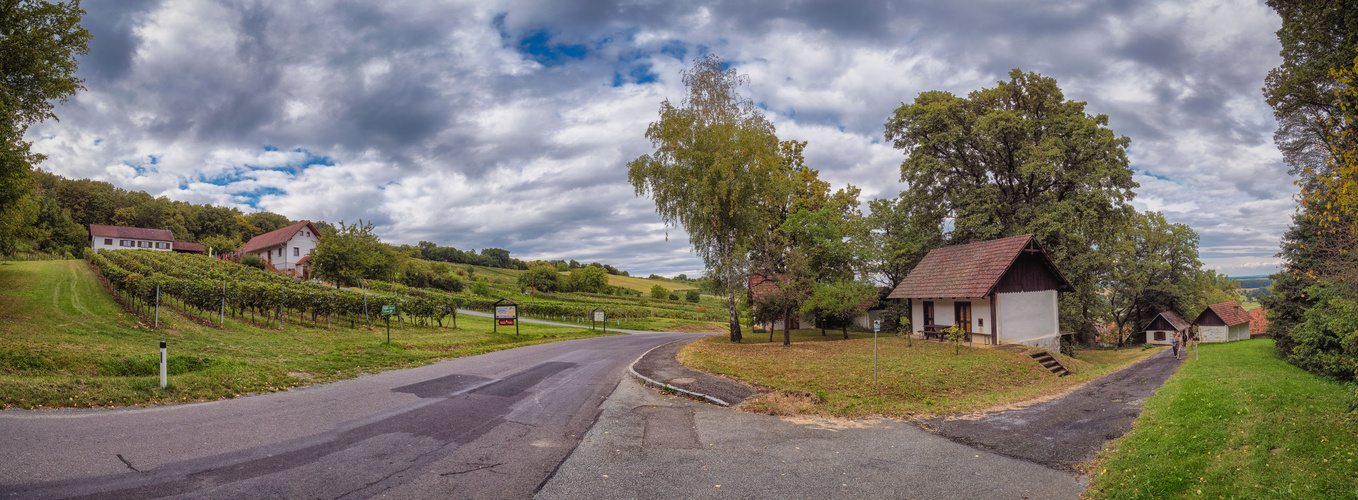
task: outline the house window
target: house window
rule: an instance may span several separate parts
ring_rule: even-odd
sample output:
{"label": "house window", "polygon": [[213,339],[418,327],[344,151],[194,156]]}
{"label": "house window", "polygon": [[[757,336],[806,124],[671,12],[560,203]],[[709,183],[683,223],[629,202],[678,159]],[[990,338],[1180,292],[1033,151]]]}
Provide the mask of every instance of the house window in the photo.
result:
{"label": "house window", "polygon": [[955,320],[955,324],[959,324],[967,333],[972,331],[971,302],[957,302],[954,304]]}
{"label": "house window", "polygon": [[119,246],[124,247],[132,246],[131,245],[129,240],[120,240]]}
{"label": "house window", "polygon": [[1158,331],[1154,332],[1154,340],[1157,341],[1164,341],[1165,339],[1165,332],[1163,331]]}
{"label": "house window", "polygon": [[106,238],[104,241],[104,245],[111,246],[112,246],[113,243],[111,242],[114,241],[110,238]]}
{"label": "house window", "polygon": [[934,305],[933,301],[923,301],[923,321],[924,325],[931,325],[935,324]]}
{"label": "house window", "polygon": [[298,256],[300,255],[300,251],[299,247],[295,247],[294,246],[293,251],[294,249],[293,256]]}

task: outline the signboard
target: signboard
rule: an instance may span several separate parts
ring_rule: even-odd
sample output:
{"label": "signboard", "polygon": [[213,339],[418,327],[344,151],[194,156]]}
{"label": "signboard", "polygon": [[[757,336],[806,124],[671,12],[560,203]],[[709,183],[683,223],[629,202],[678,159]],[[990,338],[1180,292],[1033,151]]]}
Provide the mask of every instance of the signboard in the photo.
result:
{"label": "signboard", "polygon": [[512,319],[498,319],[497,324],[501,326],[512,326],[515,324],[515,320],[511,318]]}
{"label": "signboard", "polygon": [[878,319],[873,321],[874,333],[879,333],[881,329],[881,321],[882,320]]}
{"label": "signboard", "polygon": [[394,305],[383,305],[381,314],[386,315],[394,315],[396,311],[395,312],[396,306]]}
{"label": "signboard", "polygon": [[[516,306],[495,306],[495,318],[500,319],[508,319],[510,320],[516,318]],[[511,320],[508,324],[512,324]],[[506,324],[502,322],[501,324]]]}
{"label": "signboard", "polygon": [[597,322],[605,322],[605,311],[598,310],[593,312],[593,320]]}

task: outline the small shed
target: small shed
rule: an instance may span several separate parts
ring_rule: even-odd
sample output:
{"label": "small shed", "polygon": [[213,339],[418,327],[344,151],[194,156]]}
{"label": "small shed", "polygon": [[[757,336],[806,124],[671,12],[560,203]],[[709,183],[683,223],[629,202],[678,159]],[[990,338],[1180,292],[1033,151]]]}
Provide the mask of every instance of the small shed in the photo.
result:
{"label": "small shed", "polygon": [[925,256],[910,274],[887,297],[891,299],[911,299],[911,329],[918,330],[956,324],[994,344],[1022,344],[1054,350],[1059,349],[1060,334],[1057,292],[1074,290],[1034,235],[1027,234],[1018,236],[935,249]]}
{"label": "small shed", "polygon": [[1210,305],[1198,316],[1193,323],[1199,330],[1198,340],[1202,342],[1227,342],[1241,340],[1246,340],[1250,338],[1250,329],[1251,315],[1235,301]]}
{"label": "small shed", "polygon": [[1145,328],[1146,338],[1146,343],[1153,344],[1172,345],[1174,334],[1188,331],[1192,325],[1175,312],[1171,310],[1165,310],[1158,314]]}

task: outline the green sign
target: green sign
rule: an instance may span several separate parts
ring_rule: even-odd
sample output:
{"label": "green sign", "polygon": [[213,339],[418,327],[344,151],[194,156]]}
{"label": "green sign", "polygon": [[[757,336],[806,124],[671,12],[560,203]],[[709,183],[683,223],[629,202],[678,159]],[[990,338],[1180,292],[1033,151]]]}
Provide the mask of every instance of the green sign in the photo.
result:
{"label": "green sign", "polygon": [[382,315],[391,315],[395,314],[396,305],[383,305],[382,310]]}

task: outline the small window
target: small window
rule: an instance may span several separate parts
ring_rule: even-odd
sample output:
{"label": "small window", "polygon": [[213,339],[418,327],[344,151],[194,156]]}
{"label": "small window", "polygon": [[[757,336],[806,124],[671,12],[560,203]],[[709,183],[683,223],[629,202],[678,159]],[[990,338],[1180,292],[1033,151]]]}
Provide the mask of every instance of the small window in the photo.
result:
{"label": "small window", "polygon": [[293,256],[298,256],[300,255],[300,251],[299,247],[295,247],[294,246],[293,251],[294,249]]}
{"label": "small window", "polygon": [[1154,340],[1157,341],[1164,341],[1165,339],[1165,332],[1163,331],[1158,331],[1154,332]]}
{"label": "small window", "polygon": [[111,242],[114,241],[110,238],[106,238],[104,241],[104,245],[111,246],[112,246],[113,243]]}

